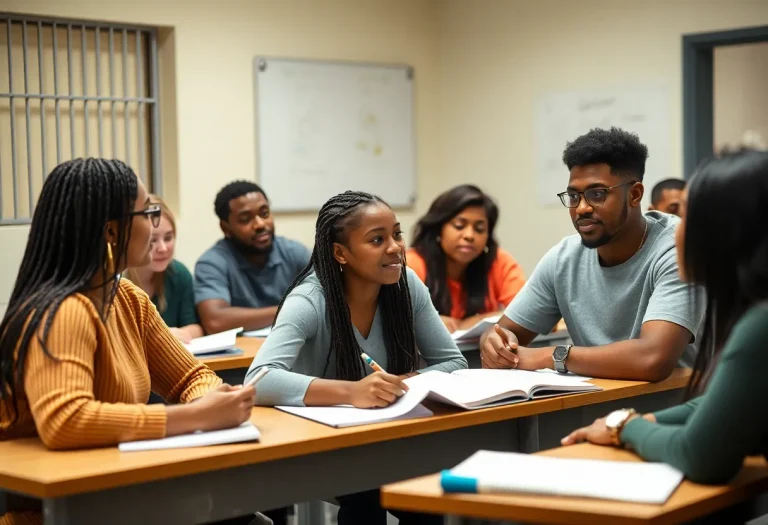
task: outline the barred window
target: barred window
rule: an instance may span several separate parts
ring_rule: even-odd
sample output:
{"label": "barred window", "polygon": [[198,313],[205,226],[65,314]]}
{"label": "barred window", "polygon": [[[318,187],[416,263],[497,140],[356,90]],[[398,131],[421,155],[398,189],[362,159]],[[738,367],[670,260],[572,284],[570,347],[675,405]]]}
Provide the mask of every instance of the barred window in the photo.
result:
{"label": "barred window", "polygon": [[120,159],[132,167],[151,191],[159,192],[161,177],[158,93],[157,36],[154,28],[87,21],[78,21],[0,14],[0,224],[30,223],[36,200],[46,175],[59,163],[73,158],[93,156]]}

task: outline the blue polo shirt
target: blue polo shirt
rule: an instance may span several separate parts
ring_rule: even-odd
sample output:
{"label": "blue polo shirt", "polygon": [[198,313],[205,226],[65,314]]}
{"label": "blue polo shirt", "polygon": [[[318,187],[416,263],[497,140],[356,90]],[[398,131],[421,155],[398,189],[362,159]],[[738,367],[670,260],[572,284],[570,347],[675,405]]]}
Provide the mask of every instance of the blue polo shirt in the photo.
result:
{"label": "blue polo shirt", "polygon": [[220,240],[201,256],[195,267],[195,304],[212,299],[225,300],[231,307],[258,308],[276,306],[296,276],[309,263],[310,253],[306,247],[295,241],[276,236],[265,266],[260,268],[253,264],[226,238]]}

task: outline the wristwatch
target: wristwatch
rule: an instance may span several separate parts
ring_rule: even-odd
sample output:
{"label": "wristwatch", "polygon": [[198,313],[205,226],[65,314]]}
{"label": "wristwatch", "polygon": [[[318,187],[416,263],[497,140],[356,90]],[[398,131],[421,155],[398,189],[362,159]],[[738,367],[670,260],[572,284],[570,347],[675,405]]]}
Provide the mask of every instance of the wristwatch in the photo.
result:
{"label": "wristwatch", "polygon": [[554,370],[559,373],[564,374],[569,373],[565,362],[567,359],[572,345],[565,345],[563,346],[557,346],[552,354]]}
{"label": "wristwatch", "polygon": [[611,412],[606,418],[606,425],[610,432],[612,443],[616,446],[621,446],[620,436],[623,429],[628,420],[638,413],[633,409],[621,409]]}

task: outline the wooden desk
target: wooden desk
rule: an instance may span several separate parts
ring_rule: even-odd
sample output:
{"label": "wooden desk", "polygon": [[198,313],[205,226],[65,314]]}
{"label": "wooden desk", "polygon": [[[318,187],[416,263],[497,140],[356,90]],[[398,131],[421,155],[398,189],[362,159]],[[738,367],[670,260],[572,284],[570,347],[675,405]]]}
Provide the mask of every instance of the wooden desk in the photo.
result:
{"label": "wooden desk", "polygon": [[[590,499],[518,494],[458,494],[444,495],[437,474],[382,487],[382,501],[385,508],[456,515],[483,519],[506,520],[529,523],[566,524],[641,524],[656,525],[681,523],[710,514],[756,496],[768,489],[768,466],[763,458],[748,458],[742,471],[732,483],[726,486],[702,486],[685,480],[664,505],[654,505]],[[546,456],[624,461],[641,461],[636,455],[628,451],[588,444],[569,446],[538,453]]]}
{"label": "wooden desk", "polygon": [[215,372],[244,368],[247,369],[251,364],[256,354],[265,340],[264,338],[237,337],[236,347],[243,350],[243,354],[229,357],[212,357],[199,360]]}
{"label": "wooden desk", "polygon": [[[340,429],[334,429],[269,408],[254,407],[251,419],[262,432],[262,442],[191,449],[121,453],[115,447],[82,451],[51,452],[37,439],[26,439],[0,443],[0,489],[42,499],[50,525],[130,524],[197,523],[222,519],[254,510],[273,508],[300,501],[320,500],[450,468],[480,447],[498,450],[523,451],[520,437],[531,416],[562,410],[568,397],[559,397],[474,411],[459,411],[445,405],[431,405],[435,417]],[[681,389],[687,382],[688,371],[679,370],[667,380],[656,384],[616,381],[594,381],[609,392],[579,394],[581,406],[617,398]],[[369,463],[376,457],[377,469],[359,467]]]}

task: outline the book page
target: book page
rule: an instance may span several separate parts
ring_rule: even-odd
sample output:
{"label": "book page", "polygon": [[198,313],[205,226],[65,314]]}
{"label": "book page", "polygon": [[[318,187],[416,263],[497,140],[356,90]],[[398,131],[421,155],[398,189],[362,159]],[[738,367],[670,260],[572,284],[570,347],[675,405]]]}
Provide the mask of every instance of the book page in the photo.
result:
{"label": "book page", "polygon": [[517,388],[518,384],[512,384],[508,381],[486,381],[471,377],[455,374],[449,374],[433,370],[406,379],[405,383],[412,388],[425,388],[435,395],[429,396],[444,402],[449,402],[465,408],[471,408],[503,399],[517,396],[527,398],[527,394],[524,390]]}
{"label": "book page", "polygon": [[337,428],[419,417],[431,416],[432,412],[420,404],[427,396],[427,390],[418,388],[412,388],[394,403],[384,408],[361,409],[350,406],[311,407],[275,406],[279,410]]}

